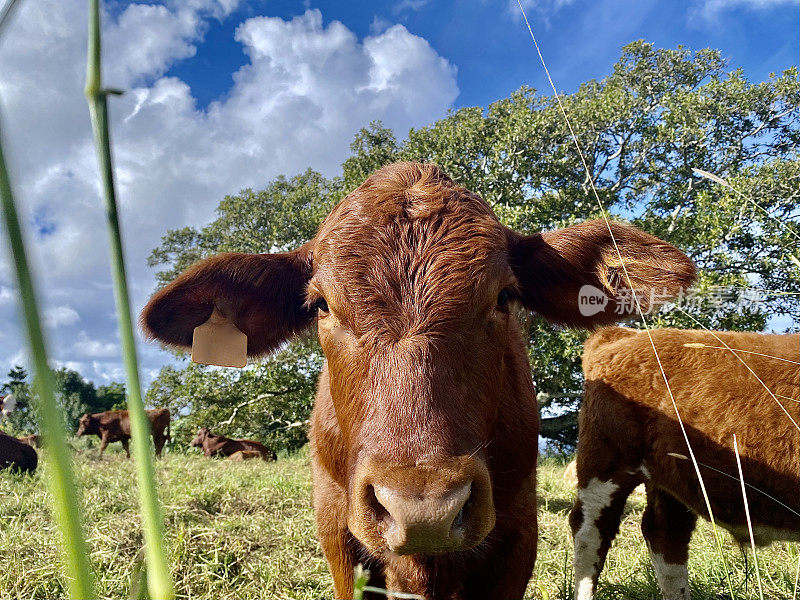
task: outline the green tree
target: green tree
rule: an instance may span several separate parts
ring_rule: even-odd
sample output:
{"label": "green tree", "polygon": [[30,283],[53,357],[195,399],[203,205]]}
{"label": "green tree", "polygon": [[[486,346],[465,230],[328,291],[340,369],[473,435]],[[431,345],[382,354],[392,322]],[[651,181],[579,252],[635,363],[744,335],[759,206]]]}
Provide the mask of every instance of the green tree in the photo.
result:
{"label": "green tree", "polygon": [[10,431],[22,435],[32,433],[36,430],[34,413],[31,403],[31,391],[27,372],[22,366],[16,365],[7,374],[7,380],[0,389],[2,395],[13,394],[16,400],[16,405],[15,409],[8,418],[6,428]]}
{"label": "green tree", "polygon": [[97,392],[93,383],[87,380],[79,372],[66,368],[62,368],[54,371],[56,386],[56,398],[62,409],[68,431],[73,432],[77,429],[79,419],[85,412],[93,412],[97,404]]}
{"label": "green tree", "polygon": [[[169,232],[151,257],[151,266],[160,266],[159,281],[164,283],[197,258],[222,250],[266,251],[296,246],[312,236],[316,226],[329,207],[379,166],[399,159],[435,162],[463,185],[482,194],[506,226],[529,233],[563,226],[602,214],[590,184],[594,183],[601,205],[616,218],[628,220],[684,249],[700,267],[700,283],[690,297],[649,319],[655,324],[696,327],[695,319],[712,328],[761,330],[780,319],[800,318],[800,267],[796,266],[800,212],[797,201],[800,170],[800,81],[796,67],[754,85],[739,71],[729,71],[717,50],[658,49],[640,40],[626,46],[608,78],[584,83],[575,93],[560,97],[592,176],[588,177],[555,98],[525,87],[488,106],[457,109],[431,125],[410,131],[399,143],[393,132],[375,121],[357,134],[339,177],[328,181],[312,171],[291,179],[279,178],[262,192],[245,191],[222,202],[216,220],[203,230],[186,229]],[[545,418],[543,433],[559,447],[573,442],[581,391],[580,354],[585,332],[566,331],[525,317],[533,375]],[[742,302],[742,289],[763,291],[757,302]],[[725,184],[702,175],[703,171],[724,179]]]}
{"label": "green tree", "polygon": [[127,406],[126,391],[124,383],[114,382],[97,388],[95,404],[91,408],[91,412],[100,412],[110,410],[126,410]]}
{"label": "green tree", "polygon": [[215,433],[236,438],[255,438],[278,450],[296,450],[306,442],[308,420],[316,388],[316,380],[322,364],[322,355],[316,340],[309,338],[290,344],[266,361],[250,365],[242,370],[211,367],[190,363],[183,370],[166,365],[148,389],[147,401],[150,405],[168,407],[176,418],[173,428],[173,438],[177,447],[186,447],[199,427],[208,427]]}

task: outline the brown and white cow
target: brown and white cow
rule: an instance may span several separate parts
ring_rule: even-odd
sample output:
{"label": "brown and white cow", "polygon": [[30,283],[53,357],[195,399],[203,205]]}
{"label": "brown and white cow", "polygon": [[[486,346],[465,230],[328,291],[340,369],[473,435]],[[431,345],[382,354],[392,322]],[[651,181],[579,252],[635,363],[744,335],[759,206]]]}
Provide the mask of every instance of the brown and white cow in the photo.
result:
{"label": "brown and white cow", "polygon": [[[213,434],[208,428],[204,427],[199,429],[195,437],[190,444],[193,447],[202,447],[204,456],[208,457],[212,457],[218,454],[227,457],[232,457],[233,454],[244,452],[255,452],[265,461],[273,461],[277,458],[276,453],[272,449],[257,441],[244,439],[233,439]],[[243,456],[235,460],[243,460],[247,459]]]}
{"label": "brown and white cow", "polygon": [[[336,206],[322,224],[315,238],[296,250],[281,254],[222,254],[199,262],[154,296],[143,312],[142,323],[149,335],[175,347],[190,347],[194,328],[207,321],[215,307],[246,334],[249,355],[262,355],[315,324],[327,362],[319,381],[310,432],[315,508],[319,538],[333,576],[336,598],[352,598],[353,568],[361,562],[371,571],[371,584],[434,598],[521,598],[531,575],[537,546],[535,476],[537,453],[538,409],[517,310],[520,304],[559,324],[588,326],[615,321],[626,307],[611,300],[601,311],[586,317],[579,308],[581,286],[593,286],[615,298],[625,291],[618,258],[605,222],[594,221],[543,234],[520,235],[501,225],[485,200],[456,184],[436,166],[400,162],[380,169]],[[628,225],[614,223],[613,232],[638,288],[674,294],[694,279],[694,264],[675,248]]]}
{"label": "brown and white cow", "polygon": [[0,469],[8,468],[30,473],[34,472],[38,464],[38,455],[34,448],[12,436],[0,431]]}
{"label": "brown and white cow", "polygon": [[[108,444],[117,441],[121,442],[128,458],[130,458],[129,442],[131,437],[130,418],[127,410],[116,410],[84,415],[80,419],[76,436],[91,435],[96,435],[101,438],[100,452],[101,456]],[[151,427],[151,432],[154,443],[156,456],[161,457],[162,450],[166,441],[170,439],[170,410],[165,408],[146,410]]]}
{"label": "brown and white cow", "polygon": [[[646,331],[614,327],[599,330],[586,341],[584,353],[585,395],[581,410],[577,465],[579,487],[578,500],[570,515],[575,547],[575,598],[591,600],[610,545],[616,535],[627,496],[640,482],[646,485],[647,503],[641,524],[663,597],[668,600],[689,599],[687,562],[689,541],[698,515],[708,519],[708,512],[678,419]],[[777,539],[800,540],[800,431],[794,423],[800,424],[800,335],[778,335],[662,329],[651,334],[708,493],[714,519],[743,543],[749,539],[733,443],[736,434],[756,543],[764,544]],[[725,346],[743,351],[733,355]]]}

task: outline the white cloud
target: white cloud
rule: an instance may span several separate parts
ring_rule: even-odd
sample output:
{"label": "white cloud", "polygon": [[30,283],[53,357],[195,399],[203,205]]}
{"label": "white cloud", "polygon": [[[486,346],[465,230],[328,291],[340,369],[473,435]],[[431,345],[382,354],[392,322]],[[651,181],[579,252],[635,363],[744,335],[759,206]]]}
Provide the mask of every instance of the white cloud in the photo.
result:
{"label": "white cloud", "polygon": [[546,25],[549,27],[549,17],[561,9],[574,3],[576,0],[507,0],[507,11],[515,21],[522,20],[522,13],[520,9],[520,2],[530,21],[534,17],[533,12],[540,18],[544,19]]}
{"label": "white cloud", "polygon": [[798,0],[704,0],[696,4],[694,8],[690,11],[690,17],[698,16],[707,20],[713,20],[721,14],[726,11],[739,8],[751,10],[769,10],[781,6],[794,4],[798,4]]}
{"label": "white cloud", "polygon": [[[206,224],[222,197],[245,187],[260,187],[279,174],[291,175],[310,167],[334,175],[347,155],[355,131],[377,118],[403,136],[410,127],[420,126],[444,115],[458,94],[455,67],[403,26],[384,27],[362,40],[340,22],[323,23],[321,11],[311,10],[288,21],[271,17],[252,17],[239,24],[235,35],[249,61],[232,76],[233,87],[205,110],[199,109],[187,83],[164,75],[174,63],[193,57],[212,19],[225,19],[237,5],[235,1],[190,0],[159,5],[130,4],[118,16],[104,16],[105,85],[128,89],[125,96],[109,98],[120,209],[135,311],[142,307],[155,283],[145,259],[168,228]],[[29,225],[34,224],[29,245],[45,305],[71,309],[53,313],[60,325],[53,333],[53,356],[61,362],[102,377],[118,372],[111,348],[118,354],[104,215],[86,102],[83,94],[86,40],[85,3],[80,0],[44,0],[22,4],[0,45],[0,86],[7,157],[11,164],[21,212]],[[0,356],[0,368],[16,359],[22,340],[14,302],[8,302],[14,286],[6,255],[0,255],[0,330],[20,341]],[[150,372],[170,357],[154,345],[139,348],[143,372]]]}
{"label": "white cloud", "polygon": [[18,291],[17,289],[5,286],[0,286],[0,304],[8,304],[16,302]]}
{"label": "white cloud", "polygon": [[80,315],[76,310],[69,306],[57,306],[44,310],[44,318],[46,325],[52,328],[73,325],[80,321]]}
{"label": "white cloud", "polygon": [[409,10],[414,11],[418,11],[420,10],[429,3],[429,0],[402,0],[394,6],[392,12],[396,14]]}
{"label": "white cloud", "polygon": [[109,341],[103,341],[90,338],[86,331],[81,331],[77,341],[73,344],[72,349],[74,354],[81,357],[100,358],[108,358],[120,356],[120,347],[118,343]]}
{"label": "white cloud", "polygon": [[379,35],[391,26],[391,22],[384,18],[377,15],[375,15],[369,27],[370,34],[374,36],[375,35]]}

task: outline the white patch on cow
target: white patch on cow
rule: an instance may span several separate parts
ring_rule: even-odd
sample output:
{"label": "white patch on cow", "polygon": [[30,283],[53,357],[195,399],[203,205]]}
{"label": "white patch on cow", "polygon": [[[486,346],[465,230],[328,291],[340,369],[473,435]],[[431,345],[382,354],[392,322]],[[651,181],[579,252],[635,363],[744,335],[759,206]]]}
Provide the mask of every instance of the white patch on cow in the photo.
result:
{"label": "white patch on cow", "polygon": [[690,592],[688,582],[688,568],[686,563],[680,564],[666,562],[662,554],[650,552],[651,561],[653,565],[661,592],[664,600],[690,600]]}
{"label": "white patch on cow", "polygon": [[586,577],[577,582],[575,590],[575,600],[591,600],[594,598],[593,585],[593,581],[591,577]]}
{"label": "white patch on cow", "polygon": [[604,482],[592,477],[587,486],[578,490],[578,497],[580,501],[583,519],[579,528],[574,537],[575,556],[574,561],[575,585],[575,600],[590,600],[594,597],[592,581],[597,576],[600,565],[599,552],[602,540],[597,523],[603,509],[609,506],[614,494],[620,487],[610,480]]}

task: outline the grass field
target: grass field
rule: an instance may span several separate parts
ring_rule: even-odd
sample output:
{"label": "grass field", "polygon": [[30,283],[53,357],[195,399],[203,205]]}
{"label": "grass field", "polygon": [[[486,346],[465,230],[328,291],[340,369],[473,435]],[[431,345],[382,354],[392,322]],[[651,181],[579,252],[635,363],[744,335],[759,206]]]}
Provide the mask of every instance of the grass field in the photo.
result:
{"label": "grass field", "polygon": [[[316,538],[310,501],[310,472],[306,452],[268,464],[258,461],[235,463],[192,455],[170,454],[156,465],[165,515],[170,558],[179,598],[316,599],[332,597],[332,585]],[[101,460],[95,448],[76,454],[76,473],[83,486],[84,511],[99,593],[106,598],[130,598],[139,579],[141,541],[133,465],[120,453],[111,453]],[[0,472],[0,598],[64,598],[66,589],[58,560],[56,532],[48,514],[43,468],[33,477]],[[536,571],[527,591],[530,598],[571,598],[571,545],[567,517],[574,493],[561,479],[563,465],[552,459],[540,466],[539,498],[540,542]],[[658,597],[655,579],[639,529],[643,498],[634,496],[601,580],[600,597],[632,600]],[[692,598],[730,598],[711,528],[705,523],[694,534],[690,565]],[[793,598],[798,545],[784,542],[758,552],[765,599]],[[752,559],[744,561],[742,552],[724,532],[722,538],[736,598],[758,598]]]}

